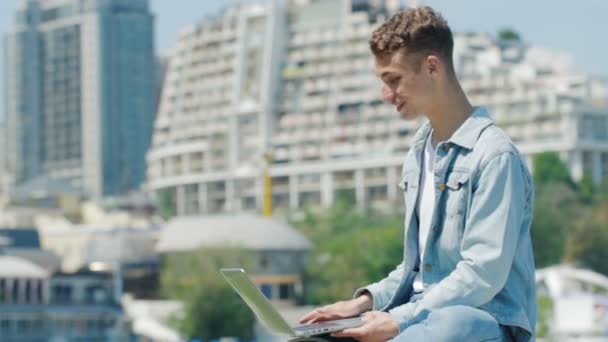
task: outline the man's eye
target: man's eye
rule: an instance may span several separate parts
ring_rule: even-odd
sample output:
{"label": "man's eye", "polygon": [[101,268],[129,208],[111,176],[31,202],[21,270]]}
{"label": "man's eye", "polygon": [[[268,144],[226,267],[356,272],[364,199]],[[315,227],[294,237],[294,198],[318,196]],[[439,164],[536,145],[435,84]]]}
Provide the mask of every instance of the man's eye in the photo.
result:
{"label": "man's eye", "polygon": [[392,79],[388,79],[387,82],[388,85],[393,85],[397,84],[399,79],[397,78],[390,78]]}

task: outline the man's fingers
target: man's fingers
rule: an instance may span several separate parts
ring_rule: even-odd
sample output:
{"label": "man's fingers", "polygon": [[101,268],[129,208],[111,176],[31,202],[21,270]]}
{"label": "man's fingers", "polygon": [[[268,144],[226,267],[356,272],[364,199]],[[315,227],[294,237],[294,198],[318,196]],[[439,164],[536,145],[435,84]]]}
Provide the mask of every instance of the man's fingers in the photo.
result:
{"label": "man's fingers", "polygon": [[336,318],[336,316],[329,313],[322,313],[324,314],[320,314],[312,319],[309,323],[314,323],[331,320]]}
{"label": "man's fingers", "polygon": [[300,319],[300,323],[305,324],[309,321],[316,318],[324,313],[324,310],[319,308],[312,311]]}
{"label": "man's fingers", "polygon": [[309,320],[312,318],[312,313],[308,313],[310,314],[307,314],[301,318],[300,317],[299,323],[304,324]]}
{"label": "man's fingers", "polygon": [[366,312],[361,315],[362,321],[367,322],[368,322],[374,319],[376,316],[374,312]]}
{"label": "man's fingers", "polygon": [[337,337],[352,337],[356,338],[359,337],[364,336],[367,329],[364,325],[359,327],[353,328],[349,328],[336,332],[335,332],[330,335]]}
{"label": "man's fingers", "polygon": [[302,324],[308,324],[306,323],[314,319],[315,319],[317,314],[313,312],[314,313],[310,313],[305,316],[301,318],[299,322]]}
{"label": "man's fingers", "polygon": [[305,324],[311,324],[316,323],[324,319],[323,318],[322,316],[316,316],[318,317],[314,317],[307,321]]}

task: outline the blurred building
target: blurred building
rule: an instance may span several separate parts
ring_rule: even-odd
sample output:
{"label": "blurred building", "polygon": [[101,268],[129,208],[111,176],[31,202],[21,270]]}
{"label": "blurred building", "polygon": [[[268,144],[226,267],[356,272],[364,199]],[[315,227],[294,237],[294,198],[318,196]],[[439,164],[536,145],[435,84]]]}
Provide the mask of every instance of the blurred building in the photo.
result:
{"label": "blurred building", "polygon": [[401,165],[409,139],[404,136],[414,131],[419,123],[400,121],[395,111],[380,101],[380,84],[373,72],[373,60],[367,43],[372,30],[399,8],[393,1],[302,1],[292,3],[289,9],[289,43],[282,75],[282,90],[279,109],[276,114],[279,118],[272,138],[274,163],[271,173],[273,177],[273,205],[278,208],[297,208],[308,205],[330,206],[340,195],[355,198],[360,205],[373,205],[379,200],[386,202],[400,202],[396,186],[401,172]]}
{"label": "blurred building", "polygon": [[7,144],[6,135],[6,120],[1,120],[0,123],[0,206],[2,205],[5,197],[6,196],[7,186],[6,160],[6,142]]}
{"label": "blurred building", "polygon": [[[403,198],[398,189],[403,159],[413,136],[424,120],[402,121],[392,106],[382,102],[380,94],[381,83],[373,73],[373,59],[367,42],[373,29],[398,8],[399,1],[312,0],[286,1],[284,10],[272,5],[230,8],[216,17],[203,20],[183,34],[173,51],[155,127],[153,143],[148,159],[148,189],[156,193],[162,206],[168,206],[178,215],[260,210],[262,203],[263,153],[268,152],[274,157],[270,168],[274,210],[301,208],[307,205],[328,206],[340,197],[354,198],[359,205],[386,208],[401,207]],[[459,78],[473,104],[487,106],[498,125],[504,128],[517,144],[530,164],[534,153],[556,151],[567,165],[576,181],[589,174],[598,184],[608,176],[608,81],[577,73],[567,55],[528,45],[517,38],[496,38],[486,34],[457,34],[455,38],[454,61]],[[255,85],[267,103],[256,108],[243,91],[247,68],[238,63],[239,59],[213,57],[225,49],[237,54],[244,50],[244,34],[240,29],[248,19],[234,20],[235,16],[247,17],[254,8],[272,23],[266,25],[264,49],[274,49],[257,62],[257,75],[267,82]],[[241,115],[251,105],[263,129],[240,129],[250,115]],[[270,42],[271,30],[287,34]],[[213,84],[212,89],[226,89],[221,93],[209,92],[204,84]],[[258,55],[245,53],[247,62],[254,63]],[[205,44],[216,44],[214,49],[204,49]],[[228,30],[232,21],[242,23]],[[261,40],[245,39],[250,45]],[[278,75],[273,68],[277,64],[281,67]],[[223,104],[214,107],[215,100]]]}
{"label": "blurred building", "polygon": [[65,272],[74,272],[88,265],[103,263],[119,269],[123,285],[123,291],[131,294],[136,298],[154,298],[158,296],[159,267],[159,257],[155,249],[160,230],[152,226],[142,228],[134,227],[99,225],[73,225],[57,226],[51,223],[39,227],[41,244],[44,248],[61,257],[61,269]]}
{"label": "blurred building", "polygon": [[[157,110],[159,105],[165,78],[166,76],[167,70],[169,63],[169,57],[162,55],[155,58],[156,67],[155,88],[155,108]],[[154,118],[155,118],[157,112],[155,109]]]}
{"label": "blurred building", "polygon": [[162,342],[181,342],[185,340],[172,325],[171,322],[175,318],[184,316],[184,304],[176,300],[138,300],[128,295],[124,295],[122,301],[122,305],[132,324],[132,328],[133,334],[139,338],[139,341]]}
{"label": "blurred building", "polygon": [[46,176],[39,176],[13,187],[10,191],[8,205],[15,207],[21,207],[42,208],[51,209],[55,208],[60,210],[67,216],[71,218],[76,218],[80,216],[80,206],[85,196],[82,190],[70,184],[67,180],[57,179]]}
{"label": "blurred building", "polygon": [[494,39],[486,34],[464,34],[458,36],[455,42],[455,65],[462,84],[472,103],[486,106],[499,126],[503,128],[527,158],[530,165],[534,154],[548,151],[557,152],[569,168],[574,179],[578,181],[588,174],[596,184],[608,180],[608,82],[603,79],[591,77],[574,70],[573,58],[566,53],[538,47],[531,47],[519,40]]}
{"label": "blurred building", "polygon": [[10,183],[10,176],[8,172],[6,154],[7,156],[7,151],[6,120],[4,119],[0,124],[0,209],[5,205],[8,200],[9,195]]}
{"label": "blurred building", "polygon": [[[156,123],[152,146],[148,156],[148,187],[164,201],[174,203],[178,214],[211,213],[230,211],[254,211],[261,207],[263,154],[278,146],[276,128],[282,125],[276,120],[296,106],[295,110],[332,111],[338,105],[337,98],[321,91],[309,97],[302,93],[299,99],[286,93],[282,89],[295,87],[291,83],[303,65],[293,54],[303,47],[300,32],[310,32],[313,40],[306,43],[315,48],[309,50],[303,63],[330,60],[334,64],[312,65],[315,80],[348,83],[343,76],[353,70],[345,69],[346,52],[342,44],[353,41],[362,62],[357,59],[357,65],[365,71],[369,80],[373,79],[369,68],[371,61],[366,49],[370,23],[386,15],[389,8],[396,9],[395,1],[288,1],[286,5],[272,1],[265,5],[243,5],[228,8],[216,17],[207,18],[184,31],[172,53]],[[302,131],[277,133],[290,136],[304,148],[320,150],[320,141],[313,145],[300,138],[303,134],[320,137],[319,133],[302,127]],[[277,203],[283,205],[281,193],[286,193],[283,179],[276,179]],[[314,194],[307,196],[305,183],[300,190],[286,191],[296,197],[303,191],[302,197],[314,199]],[[285,178],[290,173],[282,168],[272,169],[273,176]],[[282,151],[277,150],[274,156],[277,163],[286,163]],[[313,115],[316,124],[328,126],[319,115]],[[400,156],[394,161],[396,182]],[[302,179],[314,178],[315,174],[304,174]],[[289,118],[280,118],[285,122],[295,122]],[[308,112],[299,116],[309,117]]]}
{"label": "blurred building", "polygon": [[154,18],[149,9],[148,0],[35,0],[23,0],[17,8],[13,30],[4,37],[7,117],[7,146],[8,170],[17,184],[42,176],[64,180],[94,197],[127,192],[138,187],[145,178],[145,154],[149,145],[155,107]]}
{"label": "blurred building", "polygon": [[0,340],[5,341],[61,341],[76,340],[99,341],[125,341],[130,337],[130,325],[120,305],[120,299],[115,291],[114,282],[111,274],[84,269],[72,274],[59,273],[51,274],[42,268],[24,259],[10,256],[0,256]]}
{"label": "blurred building", "polygon": [[43,249],[41,247],[39,235],[36,229],[30,228],[24,228],[14,229],[1,227],[0,230],[0,255],[18,257],[33,263],[45,270],[46,272],[51,273],[59,270],[61,262],[59,256],[51,251]]}
{"label": "blurred building", "polygon": [[[244,4],[228,8],[218,16],[209,17],[183,30],[171,55],[155,126],[155,132],[150,152],[147,157],[151,187],[173,197],[189,197],[189,201],[180,201],[180,213],[217,212],[229,208],[235,210],[256,208],[260,195],[254,190],[262,186],[257,179],[263,152],[268,151],[275,101],[275,93],[281,61],[280,56],[283,45],[284,10],[277,5]],[[184,181],[193,176],[202,181]]]}
{"label": "blurred building", "polygon": [[305,267],[305,260],[308,253],[312,248],[312,243],[304,236],[288,225],[273,219],[247,214],[231,215],[193,216],[175,218],[169,221],[162,231],[157,246],[157,251],[165,256],[192,253],[207,249],[230,248],[238,248],[252,253],[251,265],[252,269],[246,269],[253,281],[269,299],[278,304],[293,305],[302,293],[302,273]]}
{"label": "blurred building", "polygon": [[577,268],[567,265],[559,265],[537,270],[536,275],[536,282],[538,295],[549,299],[552,304],[548,319],[549,340],[567,340],[594,336],[600,340],[605,340],[608,336],[608,277],[590,270]]}

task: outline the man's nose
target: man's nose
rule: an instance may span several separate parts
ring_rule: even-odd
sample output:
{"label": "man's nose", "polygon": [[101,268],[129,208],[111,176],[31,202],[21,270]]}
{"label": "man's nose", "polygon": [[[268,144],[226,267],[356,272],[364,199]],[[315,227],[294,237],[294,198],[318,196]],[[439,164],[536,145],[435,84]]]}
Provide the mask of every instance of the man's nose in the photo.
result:
{"label": "man's nose", "polygon": [[382,99],[387,102],[394,104],[395,98],[395,93],[391,88],[384,84],[383,83],[381,93],[382,91]]}

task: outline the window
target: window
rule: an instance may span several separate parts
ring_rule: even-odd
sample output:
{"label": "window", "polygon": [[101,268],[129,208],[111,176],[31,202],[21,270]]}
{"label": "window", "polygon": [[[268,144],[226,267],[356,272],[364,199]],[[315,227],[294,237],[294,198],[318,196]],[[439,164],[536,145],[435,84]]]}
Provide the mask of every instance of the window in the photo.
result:
{"label": "window", "polygon": [[90,285],[85,288],[85,302],[88,303],[97,303],[101,302],[103,298],[103,293],[102,295],[103,290],[100,286],[96,285]]}
{"label": "window", "polygon": [[19,289],[18,282],[14,281],[16,282],[13,282],[12,291],[12,299],[13,301],[17,301],[19,297]]}
{"label": "window", "polygon": [[4,333],[7,333],[11,331],[11,323],[8,319],[4,319],[0,321],[0,331]]}
{"label": "window", "polygon": [[25,301],[26,303],[34,301],[32,299],[33,294],[31,282],[33,281],[29,280],[25,280]]}
{"label": "window", "polygon": [[25,320],[18,320],[17,323],[17,333],[23,334],[24,333],[28,332],[30,324],[29,325],[29,321]]}
{"label": "window", "polygon": [[38,302],[42,302],[44,301],[43,288],[44,284],[42,280],[40,280],[38,281],[37,292],[37,298]]}
{"label": "window", "polygon": [[594,169],[593,160],[593,156],[592,152],[588,151],[583,151],[582,154],[583,171],[584,175],[592,176],[593,172],[593,167]]}
{"label": "window", "polygon": [[[608,153],[605,152],[601,154],[601,161],[602,177],[602,181],[604,182],[608,182]],[[0,290],[1,292],[1,288]]]}
{"label": "window", "polygon": [[279,287],[279,299],[283,300],[287,300],[292,298],[293,288],[293,284],[280,284]]}
{"label": "window", "polygon": [[268,284],[262,284],[260,287],[260,289],[264,296],[269,299],[272,299],[272,285]]}
{"label": "window", "polygon": [[5,279],[0,279],[0,303],[4,303],[6,301],[6,297],[5,288],[6,284]]}
{"label": "window", "polygon": [[267,256],[261,256],[260,261],[260,266],[262,269],[266,269],[269,265],[269,261]]}
{"label": "window", "polygon": [[67,285],[55,285],[53,288],[53,299],[55,302],[62,303],[66,303],[70,301],[71,299],[72,290],[71,286]]}

